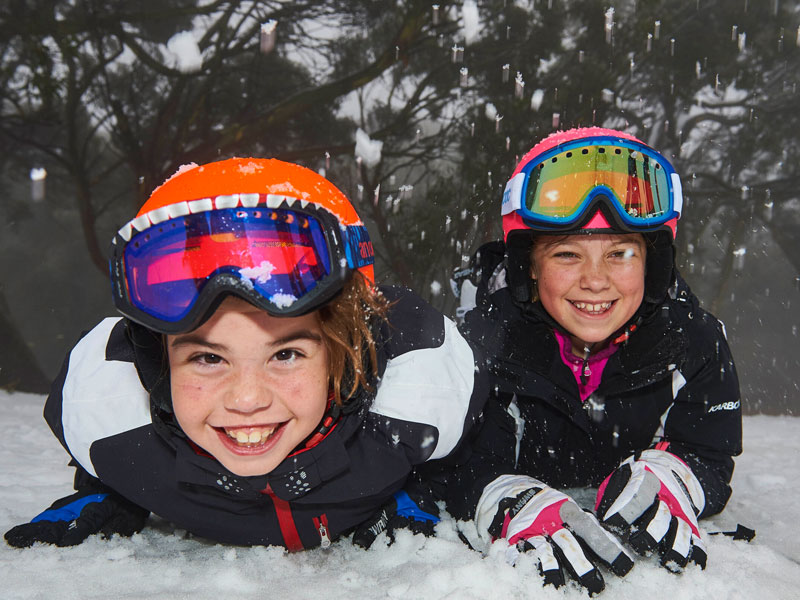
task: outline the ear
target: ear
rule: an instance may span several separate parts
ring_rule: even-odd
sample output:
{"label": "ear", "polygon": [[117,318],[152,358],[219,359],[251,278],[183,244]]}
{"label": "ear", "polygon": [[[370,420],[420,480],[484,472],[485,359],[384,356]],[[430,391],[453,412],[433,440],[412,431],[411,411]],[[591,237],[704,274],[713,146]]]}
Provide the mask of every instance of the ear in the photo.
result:
{"label": "ear", "polygon": [[535,264],[532,259],[531,262],[530,266],[529,273],[531,279],[535,280],[538,279]]}

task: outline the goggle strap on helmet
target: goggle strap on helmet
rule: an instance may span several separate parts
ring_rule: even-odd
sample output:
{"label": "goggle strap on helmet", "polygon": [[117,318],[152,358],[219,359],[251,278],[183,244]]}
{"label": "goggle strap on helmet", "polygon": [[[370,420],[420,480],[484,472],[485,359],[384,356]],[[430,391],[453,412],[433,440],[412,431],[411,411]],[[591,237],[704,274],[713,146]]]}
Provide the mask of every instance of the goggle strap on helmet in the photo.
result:
{"label": "goggle strap on helmet", "polygon": [[521,209],[522,189],[527,178],[527,174],[520,172],[514,176],[508,181],[504,190],[503,198],[501,208],[501,217]]}
{"label": "goggle strap on helmet", "polygon": [[354,269],[360,269],[370,266],[374,264],[374,250],[367,231],[366,227],[362,225],[352,225],[346,227],[346,246],[345,250],[348,262],[352,265]]}
{"label": "goggle strap on helmet", "polygon": [[682,185],[678,173],[671,173],[671,179],[673,191],[673,210],[678,213],[678,218],[682,213],[683,198],[682,191]]}

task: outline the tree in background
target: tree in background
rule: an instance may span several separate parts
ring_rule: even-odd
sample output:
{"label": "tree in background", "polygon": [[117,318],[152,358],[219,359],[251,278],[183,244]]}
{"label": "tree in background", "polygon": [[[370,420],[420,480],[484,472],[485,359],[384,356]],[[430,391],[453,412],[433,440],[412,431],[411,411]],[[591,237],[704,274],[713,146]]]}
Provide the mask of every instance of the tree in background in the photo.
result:
{"label": "tree in background", "polygon": [[[797,2],[615,0],[604,6],[592,0],[420,2],[259,2],[162,0],[158,2],[26,2],[12,1],[0,24],[1,54],[0,169],[8,196],[0,211],[4,216],[2,286],[21,333],[50,371],[80,330],[109,310],[109,303],[82,299],[105,295],[106,242],[155,187],[182,164],[238,155],[278,156],[323,171],[357,203],[375,238],[379,279],[413,287],[445,311],[453,311],[455,300],[447,291],[449,275],[483,242],[499,235],[497,211],[504,184],[517,159],[537,140],[557,128],[594,124],[626,129],[665,152],[683,175],[687,204],[679,239],[684,274],[711,309],[738,322],[742,307],[758,315],[768,307],[742,300],[742,263],[762,251],[782,252],[800,272],[797,83],[800,64]],[[47,169],[45,200],[30,201],[30,168]],[[791,358],[780,357],[770,367],[791,373]],[[788,315],[787,298],[773,297],[774,309]],[[29,289],[42,291],[32,302],[24,300]],[[62,339],[35,329],[40,325]]]}

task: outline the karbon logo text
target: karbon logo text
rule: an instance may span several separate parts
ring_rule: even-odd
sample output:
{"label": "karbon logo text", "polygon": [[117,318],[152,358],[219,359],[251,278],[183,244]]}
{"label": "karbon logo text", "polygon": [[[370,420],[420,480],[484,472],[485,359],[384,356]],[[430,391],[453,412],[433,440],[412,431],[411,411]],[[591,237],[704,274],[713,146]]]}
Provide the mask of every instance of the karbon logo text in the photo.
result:
{"label": "karbon logo text", "polygon": [[740,401],[739,400],[735,401],[730,401],[718,404],[713,406],[708,409],[708,412],[711,413],[722,410],[734,410],[739,409],[740,405]]}

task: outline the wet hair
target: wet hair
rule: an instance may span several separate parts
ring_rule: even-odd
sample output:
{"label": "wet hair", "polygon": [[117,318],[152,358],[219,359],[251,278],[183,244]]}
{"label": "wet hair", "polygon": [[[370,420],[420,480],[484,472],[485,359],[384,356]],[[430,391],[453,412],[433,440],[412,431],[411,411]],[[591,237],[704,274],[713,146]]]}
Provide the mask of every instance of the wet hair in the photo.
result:
{"label": "wet hair", "polygon": [[373,333],[381,322],[385,322],[389,306],[388,300],[377,290],[373,287],[361,273],[355,272],[336,297],[317,311],[319,321],[328,355],[329,385],[336,403],[341,405],[356,395],[360,387],[371,392],[378,373],[378,360],[375,341]]}

